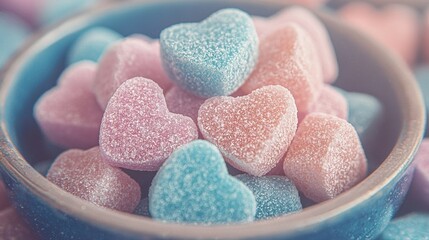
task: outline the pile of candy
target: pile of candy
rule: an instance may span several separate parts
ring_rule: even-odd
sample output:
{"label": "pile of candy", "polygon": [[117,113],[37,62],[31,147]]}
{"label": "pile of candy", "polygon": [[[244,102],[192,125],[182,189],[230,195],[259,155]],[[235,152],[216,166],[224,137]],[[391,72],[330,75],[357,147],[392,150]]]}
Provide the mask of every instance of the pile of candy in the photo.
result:
{"label": "pile of candy", "polygon": [[[35,117],[44,134],[51,142],[68,150],[58,156],[47,173],[48,179],[65,190],[97,205],[127,212],[136,212],[158,220],[202,224],[240,222],[276,217],[302,209],[299,193],[316,203],[333,198],[352,187],[364,178],[367,172],[367,161],[360,139],[365,139],[368,129],[379,123],[382,112],[381,104],[374,98],[364,94],[350,93],[331,86],[339,74],[336,58],[330,38],[323,24],[309,11],[299,7],[291,7],[269,18],[252,17],[237,9],[226,9],[218,11],[200,23],[178,24],[163,30],[158,41],[138,34],[124,38],[109,29],[98,28],[89,30],[79,38],[69,52],[69,66],[60,77],[56,86],[41,96],[34,108]],[[135,175],[147,175],[149,171],[157,171],[151,182],[139,182]],[[367,106],[375,111],[361,111],[362,106]],[[234,177],[228,172],[241,174]],[[355,119],[350,124],[346,118]]]}

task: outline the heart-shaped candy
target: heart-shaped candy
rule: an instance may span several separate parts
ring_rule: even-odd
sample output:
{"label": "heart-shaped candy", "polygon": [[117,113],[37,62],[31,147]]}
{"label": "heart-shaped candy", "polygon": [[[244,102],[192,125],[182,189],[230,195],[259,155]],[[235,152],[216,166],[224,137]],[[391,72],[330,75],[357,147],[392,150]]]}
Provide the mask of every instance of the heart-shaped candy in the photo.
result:
{"label": "heart-shaped candy", "polygon": [[92,62],[84,61],[70,66],[62,75],[58,81],[58,85],[45,93],[36,103],[34,109],[35,118],[42,130],[45,136],[53,143],[59,146],[67,148],[76,148],[87,149],[98,145],[99,131],[103,112],[99,106],[92,91],[92,86],[97,65]]}
{"label": "heart-shaped candy", "polygon": [[198,123],[201,132],[204,138],[216,145],[231,165],[240,170],[255,175],[260,176],[265,174],[275,167],[286,151],[294,135],[297,128],[297,111],[294,100],[290,92],[286,88],[279,86],[267,86],[256,90],[249,95],[235,98],[233,97],[216,97],[208,99],[200,108],[198,116]]}
{"label": "heart-shaped candy", "polygon": [[130,78],[139,77],[143,77],[151,79],[157,83],[162,88],[166,90],[171,86],[171,82],[162,67],[158,41],[146,41],[141,38],[131,37],[133,38],[127,38],[110,46],[100,59],[99,66],[94,83],[94,92],[101,107],[105,109],[110,98],[121,84]]}
{"label": "heart-shaped candy", "polygon": [[241,182],[228,174],[226,166],[221,154],[215,146],[206,141],[200,140],[196,140],[181,147],[174,152],[159,170],[152,183],[149,193],[149,208],[151,216],[156,219],[166,221],[188,223],[202,223],[206,224],[217,223],[244,222],[253,220],[256,212],[256,203],[255,198],[250,190]]}
{"label": "heart-shaped candy", "polygon": [[241,88],[242,91],[247,94],[258,88],[269,85],[280,85],[288,89],[294,97],[298,111],[307,111],[317,99],[323,84],[323,80],[321,72],[321,65],[314,45],[308,33],[298,25],[290,23],[284,25],[267,36],[261,39],[259,59],[257,65],[249,78]]}
{"label": "heart-shaped candy", "polygon": [[99,142],[101,151],[107,162],[114,166],[135,170],[156,171],[175,149],[180,146],[198,138],[198,133],[196,125],[191,118],[169,112],[163,95],[163,91],[154,81],[140,77],[136,77],[126,81],[120,86],[110,100],[105,111],[101,125]]}
{"label": "heart-shaped candy", "polygon": [[171,78],[181,87],[201,97],[208,97],[224,95],[228,95],[232,93],[240,87],[251,72],[257,61],[258,51],[258,38],[251,18],[245,13],[236,9],[224,9],[215,13],[205,20],[200,23],[191,23],[174,25],[162,31],[160,38],[162,59],[165,67]]}
{"label": "heart-shaped candy", "polygon": [[104,161],[100,154],[99,147],[95,147],[86,151],[76,150],[77,149],[69,150],[60,154],[52,165],[47,175],[48,180],[70,193],[97,205],[122,211],[129,212],[133,212],[135,208],[139,203],[141,195],[140,185],[120,169],[111,166]]}

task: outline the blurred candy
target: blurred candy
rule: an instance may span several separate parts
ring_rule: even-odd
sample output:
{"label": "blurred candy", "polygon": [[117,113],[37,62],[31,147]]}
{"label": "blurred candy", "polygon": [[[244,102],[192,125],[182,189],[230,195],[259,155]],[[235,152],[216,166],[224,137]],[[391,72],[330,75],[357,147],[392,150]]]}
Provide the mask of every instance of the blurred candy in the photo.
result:
{"label": "blurred candy", "polygon": [[241,182],[228,174],[226,166],[221,154],[215,146],[206,141],[200,140],[196,140],[181,147],[174,152],[164,164],[156,175],[149,192],[149,209],[152,217],[158,220],[173,222],[214,224],[223,223],[240,222],[253,221],[256,211],[256,203],[255,198],[250,190]]}
{"label": "blurred candy", "polygon": [[429,207],[429,138],[424,138],[414,158],[414,162],[413,163],[415,167],[413,180],[411,190],[412,188],[412,193],[415,197],[417,199],[426,206]]}
{"label": "blurred candy", "polygon": [[[414,73],[421,90],[424,100],[426,108],[426,116],[428,120],[429,118],[429,66],[420,66],[414,70]],[[426,126],[426,132],[425,136],[428,136],[429,134],[428,128]]]}
{"label": "blurred candy", "polygon": [[284,2],[291,2],[291,3],[303,5],[310,8],[315,8],[321,6],[329,0],[287,0]]}
{"label": "blurred candy", "polygon": [[0,210],[2,210],[10,206],[10,203],[7,191],[6,192],[6,188],[4,184],[0,178]]}
{"label": "blurred candy", "polygon": [[361,31],[366,33],[374,39],[378,41],[397,54],[407,63],[411,66],[415,62],[417,55],[417,50],[419,43],[420,33],[419,26],[419,19],[416,11],[410,7],[405,5],[393,4],[387,5],[380,9],[377,9],[368,3],[362,2],[351,2],[338,11],[341,18]]}
{"label": "blurred candy", "polygon": [[10,207],[1,211],[0,212],[0,239],[9,240],[36,240],[40,238],[32,232],[27,224],[22,219],[15,209],[16,208]]}
{"label": "blurred candy", "polygon": [[96,4],[99,0],[45,0],[45,4],[41,11],[39,18],[40,24],[45,25],[52,24],[58,21],[71,16],[83,10]]}
{"label": "blurred candy", "polygon": [[26,24],[26,23],[11,14],[0,12],[0,34],[1,38],[0,45],[0,69],[7,61],[21,46],[25,41],[27,37],[30,33],[30,28]]}
{"label": "blurred candy", "polygon": [[313,13],[306,9],[301,7],[290,7],[283,10],[273,16],[266,18],[254,17],[255,27],[260,39],[270,34],[280,28],[281,28],[289,23],[294,23],[298,25],[308,32],[317,51],[323,74],[324,81],[327,83],[331,83],[335,81],[338,75],[338,64],[335,53],[328,31],[324,25]]}
{"label": "blurred candy", "polygon": [[127,81],[120,86],[110,100],[104,114],[101,126],[99,143],[102,154],[106,161],[113,166],[135,170],[156,171],[175,149],[180,146],[198,138],[198,133],[196,124],[188,117],[182,115],[169,112],[164,98],[162,89],[153,81],[145,78],[137,77]]}
{"label": "blurred candy", "polygon": [[424,33],[423,39],[423,43],[422,41],[423,47],[424,55],[426,62],[429,62],[429,8],[427,8],[425,13],[423,25],[423,35]]}
{"label": "blurred candy", "polygon": [[252,191],[255,196],[257,208],[255,220],[267,219],[280,216],[297,211],[301,210],[302,208],[298,191],[292,182],[284,176],[267,176],[257,177],[246,174],[236,175],[235,177],[242,182]]}
{"label": "blurred candy", "polygon": [[[36,26],[38,21],[38,16],[39,16],[42,9],[45,5],[46,0],[0,0],[0,11],[6,11],[15,14],[32,26]],[[1,36],[5,36],[2,33]]]}
{"label": "blurred candy", "polygon": [[429,240],[429,214],[425,213],[413,213],[397,219],[396,219],[389,223],[387,227],[378,239],[379,240]]}
{"label": "blurred candy", "polygon": [[[317,101],[310,107],[309,113],[323,113],[331,115],[347,120],[348,116],[348,104],[344,96],[336,90],[336,89],[329,85],[323,85],[320,95]],[[308,113],[306,112],[298,112],[299,123]]]}
{"label": "blurred candy", "polygon": [[223,154],[228,162],[234,167],[240,170],[257,176],[261,176],[265,174],[275,167],[286,151],[295,133],[297,126],[297,110],[292,95],[287,89],[280,86],[267,86],[256,90],[247,96],[233,98],[235,97],[216,97],[206,100],[199,110],[198,121],[199,128],[204,138],[216,145]]}
{"label": "blurred candy", "polygon": [[51,167],[47,175],[48,180],[52,182],[66,191],[74,195],[100,206],[126,212],[133,212],[135,208],[139,203],[141,194],[139,184],[118,168],[112,167],[102,159],[98,146],[85,151],[75,149],[66,151],[59,155]]}
{"label": "blurred candy", "polygon": [[249,75],[257,62],[258,50],[258,38],[251,19],[247,14],[237,9],[223,9],[213,14],[208,18],[200,23],[194,23],[178,24],[165,29],[161,33],[160,39],[162,59],[165,67],[171,78],[181,87],[201,97],[208,97],[224,95],[229,95],[238,89],[243,83]]}
{"label": "blurred candy", "polygon": [[299,191],[303,193],[308,198],[316,202],[321,202],[332,198],[354,186],[365,177],[367,169],[367,161],[357,134],[353,126],[346,121],[331,115],[319,113],[311,113],[305,117],[299,126],[295,136],[284,158],[284,166],[285,175],[295,183]]}
{"label": "blurred candy", "polygon": [[298,111],[308,111],[318,98],[322,87],[323,81],[321,73],[321,66],[313,43],[308,33],[296,24],[288,24],[273,32],[269,35],[261,39],[259,60],[257,65],[253,72],[241,89],[245,93],[249,93],[256,89],[269,85],[280,85],[288,89],[293,94]]}
{"label": "blurred candy", "polygon": [[205,99],[195,96],[187,92],[176,86],[174,86],[165,94],[165,98],[168,108],[171,112],[184,115],[190,117],[197,124],[198,111],[201,105],[204,103]]}
{"label": "blurred candy", "polygon": [[89,30],[83,33],[75,42],[72,46],[69,52],[68,57],[68,64],[72,64],[84,60],[88,60],[92,61],[97,62],[107,47],[113,43],[119,40],[123,37],[118,33],[106,28],[98,27]]}
{"label": "blurred candy", "polygon": [[36,103],[34,109],[34,115],[45,136],[53,143],[59,146],[67,148],[76,148],[87,149],[98,145],[99,130],[103,113],[96,100],[92,90],[92,86],[97,66],[92,62],[80,62],[67,68],[58,81],[58,85],[43,94]]}
{"label": "blurred candy", "polygon": [[99,62],[99,66],[94,83],[94,92],[101,107],[105,109],[110,98],[121,84],[127,80],[134,77],[143,77],[148,78],[156,82],[162,89],[166,90],[170,87],[171,83],[168,77],[164,71],[161,62],[159,46],[159,41],[153,41],[149,42],[136,38],[127,38],[110,46],[103,55]]}

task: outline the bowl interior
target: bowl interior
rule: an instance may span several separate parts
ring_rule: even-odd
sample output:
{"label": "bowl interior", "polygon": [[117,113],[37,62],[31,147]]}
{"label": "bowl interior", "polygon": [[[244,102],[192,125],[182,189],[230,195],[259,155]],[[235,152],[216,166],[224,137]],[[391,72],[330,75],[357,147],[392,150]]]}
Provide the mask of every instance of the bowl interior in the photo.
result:
{"label": "bowl interior", "polygon": [[[116,3],[96,10],[63,24],[39,38],[20,56],[13,63],[5,74],[1,92],[0,113],[3,119],[2,128],[11,147],[16,147],[18,157],[12,160],[20,159],[20,155],[31,164],[54,159],[60,150],[47,143],[33,117],[33,107],[38,98],[47,90],[55,85],[58,78],[65,66],[66,55],[71,45],[82,32],[94,26],[102,26],[110,28],[124,35],[140,33],[157,39],[161,30],[175,23],[200,21],[219,9],[230,7],[239,8],[253,15],[270,16],[286,5],[282,4],[266,4],[255,1],[176,1],[156,3],[148,2],[143,4],[138,2]],[[407,84],[398,80],[398,69],[391,69],[393,63],[386,64],[387,56],[364,38],[329,17],[322,14],[321,18],[326,24],[332,39],[338,57],[340,72],[336,85],[347,90],[368,93],[378,98],[384,106],[385,114],[382,126],[379,130],[377,149],[366,152],[370,162],[377,168],[391,153],[397,143],[405,144],[408,140],[410,145],[401,152],[401,157],[395,152],[396,158],[391,160],[384,169],[375,171],[362,185],[359,192],[352,190],[348,191],[348,197],[328,201],[309,208],[315,208],[318,212],[329,211],[346,202],[361,197],[365,189],[382,183],[401,171],[403,167],[409,164],[410,158],[416,147],[419,136],[415,132],[422,128],[423,122],[421,101],[413,107],[408,98],[413,94],[419,99],[419,94],[416,90],[413,82],[410,87],[403,87]],[[45,187],[50,187],[51,183],[43,179],[30,167],[17,170],[31,181],[35,181]],[[408,116],[415,116],[414,129],[410,129]],[[406,131],[414,141],[399,137]],[[323,210],[319,205],[327,207]],[[285,215],[284,220],[291,217]],[[25,163],[18,163],[25,167]]]}

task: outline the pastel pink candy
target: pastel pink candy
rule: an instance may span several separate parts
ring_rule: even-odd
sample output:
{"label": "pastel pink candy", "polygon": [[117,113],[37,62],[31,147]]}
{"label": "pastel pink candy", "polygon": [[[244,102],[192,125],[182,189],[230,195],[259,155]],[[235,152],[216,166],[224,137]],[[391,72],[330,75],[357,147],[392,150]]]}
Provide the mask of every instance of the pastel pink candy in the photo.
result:
{"label": "pastel pink candy", "polygon": [[378,10],[368,3],[360,2],[354,2],[348,4],[339,11],[341,18],[358,29],[364,32],[397,54],[407,63],[411,66],[416,60],[420,36],[419,19],[416,11],[415,11],[410,7],[404,5],[394,4],[387,5]]}
{"label": "pastel pink candy", "polygon": [[92,90],[95,73],[97,67],[95,63],[87,61],[83,61],[70,66],[62,75],[58,81],[58,85],[43,94],[36,103],[34,110],[35,117],[45,136],[53,143],[61,147],[87,149],[98,145],[99,130],[103,113],[96,100]]}
{"label": "pastel pink candy", "polygon": [[244,93],[248,94],[254,90],[269,85],[280,85],[288,89],[293,94],[298,111],[308,111],[317,99],[323,84],[321,73],[321,66],[312,41],[308,33],[296,24],[286,24],[282,27],[260,40],[260,51],[258,62],[253,72],[241,88]]}
{"label": "pastel pink candy", "polygon": [[429,9],[427,9],[425,14],[424,21],[424,27],[423,31],[424,35],[423,42],[424,53],[426,61],[427,62],[429,62]]}
{"label": "pastel pink candy", "polygon": [[156,171],[176,148],[198,138],[198,132],[196,124],[188,117],[182,115],[169,112],[163,95],[163,91],[154,81],[140,77],[136,77],[128,80],[120,86],[110,100],[103,117],[100,133],[100,148],[104,158],[107,162],[113,166],[135,170]]}
{"label": "pastel pink candy", "polygon": [[119,86],[128,79],[135,77],[143,77],[151,79],[161,86],[162,89],[166,90],[172,85],[162,66],[160,54],[160,48],[159,41],[146,41],[141,37],[132,37],[116,43],[114,44],[104,53],[99,62],[99,66],[94,83],[94,92],[101,107],[105,109],[109,100]]}
{"label": "pastel pink candy", "polygon": [[0,211],[0,239],[9,240],[36,240],[40,238],[32,232],[27,224],[23,221],[21,217],[13,207],[9,207]]}
{"label": "pastel pink candy", "polygon": [[349,189],[355,185],[365,177],[367,169],[367,161],[358,136],[353,126],[345,120],[338,118],[334,116],[320,113],[313,113],[306,116],[299,126],[295,136],[285,156],[283,167],[286,176],[295,183],[299,191],[303,193],[306,197],[316,202],[321,202],[332,198]]}
{"label": "pastel pink candy", "polygon": [[99,147],[95,147],[85,151],[73,149],[66,151],[59,155],[49,170],[47,177],[50,181],[66,191],[74,195],[99,206],[126,212],[133,212],[140,200],[141,192],[139,184],[120,169],[111,166],[102,159],[100,152]]}
{"label": "pastel pink candy", "polygon": [[33,26],[37,24],[38,19],[42,9],[45,3],[45,0],[0,0],[0,10],[7,11],[11,12],[17,15]]}
{"label": "pastel pink candy", "polygon": [[11,205],[10,204],[10,203],[7,191],[6,190],[4,183],[0,180],[0,210],[2,210]]}
{"label": "pastel pink candy", "polygon": [[196,96],[181,89],[180,87],[174,86],[165,94],[165,98],[168,108],[171,112],[184,115],[190,117],[197,124],[198,111],[201,105],[204,103],[205,99]]}
{"label": "pastel pink candy", "polygon": [[254,17],[255,27],[259,37],[262,38],[267,35],[289,23],[295,23],[307,31],[315,46],[319,59],[322,68],[323,78],[326,83],[331,83],[335,81],[338,75],[338,64],[334,49],[328,31],[324,25],[313,13],[306,9],[301,7],[290,7],[268,18]]}
{"label": "pastel pink candy", "polygon": [[206,100],[200,108],[198,116],[198,124],[201,132],[204,138],[216,145],[229,163],[235,168],[253,175],[261,176],[267,173],[276,166],[286,151],[295,133],[297,126],[297,110],[292,95],[286,88],[279,86],[267,86],[256,90],[248,95],[236,98],[232,97],[214,97]]}
{"label": "pastel pink candy", "polygon": [[413,163],[415,166],[414,176],[412,184],[412,193],[425,204],[429,207],[429,148],[429,139],[425,138],[422,142],[414,158],[414,162]]}
{"label": "pastel pink candy", "polygon": [[321,91],[321,93],[317,101],[313,105],[308,112],[299,112],[298,115],[299,123],[308,113],[323,113],[331,115],[347,120],[348,116],[348,105],[347,101],[343,95],[339,92],[329,85],[324,85]]}

